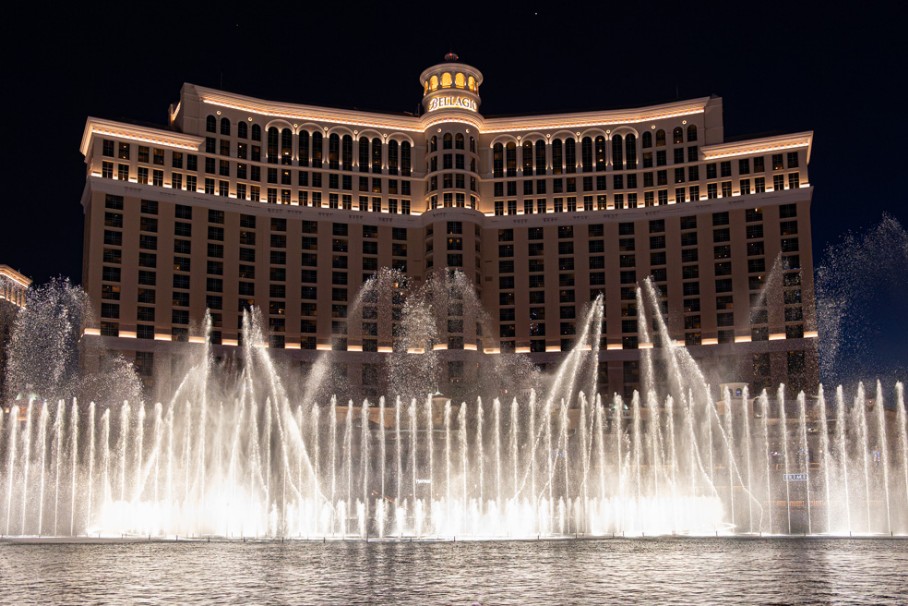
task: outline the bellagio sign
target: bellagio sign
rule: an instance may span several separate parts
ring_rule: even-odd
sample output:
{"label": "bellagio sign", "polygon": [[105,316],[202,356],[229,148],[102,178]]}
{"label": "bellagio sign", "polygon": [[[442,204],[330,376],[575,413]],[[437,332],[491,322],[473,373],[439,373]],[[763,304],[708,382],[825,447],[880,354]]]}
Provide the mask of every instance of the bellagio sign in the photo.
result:
{"label": "bellagio sign", "polygon": [[432,98],[429,103],[427,109],[430,112],[442,109],[463,109],[475,112],[477,111],[477,105],[476,101],[464,96],[455,95],[453,96],[441,96]]}

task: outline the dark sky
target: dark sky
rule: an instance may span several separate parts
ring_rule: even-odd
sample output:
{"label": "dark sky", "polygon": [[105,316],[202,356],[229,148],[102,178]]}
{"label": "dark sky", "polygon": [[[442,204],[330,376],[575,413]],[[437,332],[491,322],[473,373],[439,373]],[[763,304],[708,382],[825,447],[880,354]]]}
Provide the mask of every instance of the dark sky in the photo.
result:
{"label": "dark sky", "polygon": [[654,3],[600,3],[598,9],[579,9],[580,4],[531,2],[497,5],[427,2],[415,4],[371,3],[366,7],[335,3],[248,6],[240,11],[225,5],[187,8],[172,4],[83,2],[61,11],[44,2],[31,2],[22,18],[6,20],[4,96],[7,145],[3,149],[6,178],[0,260],[40,282],[58,273],[80,281],[84,164],[78,148],[86,116],[144,121],[165,126],[168,104],[178,99],[181,83],[190,82],[273,100],[397,112],[415,110],[422,96],[417,75],[451,49],[484,72],[482,113],[492,115],[618,108],[716,94],[724,98],[726,136],[809,130],[816,132],[809,177],[815,188],[813,215],[815,252],[850,228],[860,229],[876,223],[885,210],[908,225],[908,200],[899,176],[907,133],[902,82],[907,66],[902,18],[867,2],[847,9],[807,9],[799,3],[727,2],[714,7],[680,2],[663,9]]}

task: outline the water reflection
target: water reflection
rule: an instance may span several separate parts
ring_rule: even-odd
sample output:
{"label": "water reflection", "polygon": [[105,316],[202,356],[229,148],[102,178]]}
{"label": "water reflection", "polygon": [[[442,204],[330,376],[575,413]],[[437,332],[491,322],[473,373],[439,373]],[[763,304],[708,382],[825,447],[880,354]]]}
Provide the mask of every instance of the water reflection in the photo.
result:
{"label": "water reflection", "polygon": [[0,604],[32,603],[255,604],[559,604],[646,603],[677,604],[799,603],[834,602],[862,604],[903,603],[908,583],[902,572],[908,568],[908,543],[903,540],[751,539],[662,539],[624,540],[424,543],[308,542],[240,542],[0,544]]}

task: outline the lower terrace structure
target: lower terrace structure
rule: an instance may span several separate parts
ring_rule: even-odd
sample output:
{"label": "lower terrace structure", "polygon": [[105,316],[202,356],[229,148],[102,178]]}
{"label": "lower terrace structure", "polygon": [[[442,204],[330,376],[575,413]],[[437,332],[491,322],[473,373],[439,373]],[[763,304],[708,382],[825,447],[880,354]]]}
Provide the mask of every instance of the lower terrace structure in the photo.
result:
{"label": "lower terrace structure", "polygon": [[640,384],[640,342],[635,289],[649,275],[660,290],[671,336],[725,380],[748,382],[753,389],[784,382],[795,389],[818,384],[808,168],[812,132],[728,142],[723,139],[722,99],[711,97],[624,110],[486,119],[478,111],[482,73],[450,56],[421,74],[424,112],[420,116],[371,113],[265,101],[185,83],[166,129],[88,118],[81,146],[87,165],[83,280],[99,322],[85,330],[89,340],[134,356],[139,372],[162,389],[179,360],[203,339],[200,326],[207,308],[212,313],[212,338],[222,356],[237,350],[243,310],[256,305],[267,319],[276,356],[304,369],[326,350],[357,393],[382,393],[381,360],[394,349],[399,306],[377,312],[392,315],[390,323],[348,313],[362,283],[384,267],[399,269],[418,283],[437,271],[461,270],[474,284],[496,334],[481,334],[455,317],[442,352],[450,382],[468,386],[484,356],[524,353],[540,366],[556,365],[572,344],[585,306],[602,293],[605,309],[600,358],[600,389],[627,394]]}
{"label": "lower terrace structure", "polygon": [[20,309],[26,306],[27,291],[32,281],[19,272],[6,265],[0,265],[0,408],[5,408],[9,400],[13,399],[16,394],[6,394],[6,385],[7,353],[16,317]]}

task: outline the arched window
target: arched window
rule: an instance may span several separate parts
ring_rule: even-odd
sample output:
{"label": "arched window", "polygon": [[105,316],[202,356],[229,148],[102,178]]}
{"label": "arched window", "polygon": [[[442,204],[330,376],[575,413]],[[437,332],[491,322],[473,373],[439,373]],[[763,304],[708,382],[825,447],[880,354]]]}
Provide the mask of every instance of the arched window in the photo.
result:
{"label": "arched window", "polygon": [[438,88],[439,83],[438,78],[436,75],[432,75],[430,79],[429,84],[429,88],[433,91],[437,90]]}
{"label": "arched window", "polygon": [[526,141],[522,144],[523,164],[523,176],[529,176],[533,175],[533,143],[530,141]]}
{"label": "arched window", "polygon": [[581,151],[582,172],[593,172],[593,142],[590,137],[586,137],[582,140]]}
{"label": "arched window", "polygon": [[304,130],[299,132],[299,166],[309,166],[309,132]]}
{"label": "arched window", "polygon": [[683,130],[680,126],[673,129],[673,144],[678,144],[683,143]]}
{"label": "arched window", "polygon": [[248,137],[248,128],[246,122],[240,121],[237,126],[237,136],[244,139]]}
{"label": "arched window", "polygon": [[516,151],[516,143],[512,141],[506,145],[506,159],[507,177],[515,177],[517,168]]}
{"label": "arched window", "polygon": [[443,136],[443,149],[447,150],[448,149],[452,149],[453,138],[451,133],[445,133]]}
{"label": "arched window", "polygon": [[409,176],[411,172],[411,144],[405,140],[401,145],[401,174],[404,176]]}
{"label": "arched window", "polygon": [[470,171],[474,173],[477,172],[476,169],[476,162],[475,158],[471,158],[470,163]]}
{"label": "arched window", "polygon": [[457,73],[455,77],[455,86],[462,89],[465,88],[466,82],[465,77],[463,73]]}
{"label": "arched window", "polygon": [[475,153],[476,153],[476,147],[475,138],[471,136],[470,139],[470,152]]}
{"label": "arched window", "polygon": [[215,133],[217,129],[217,121],[214,115],[209,115],[206,119],[206,131],[208,132]]}
{"label": "arched window", "polygon": [[652,147],[652,135],[650,131],[645,131],[642,135],[642,139],[641,144],[642,144],[642,148],[646,149]]}
{"label": "arched window", "polygon": [[220,123],[220,135],[230,136],[231,132],[231,125],[230,120],[225,117],[222,117]]}
{"label": "arched window", "polygon": [[623,159],[623,141],[621,135],[615,135],[612,139],[612,150],[613,166],[614,170],[623,170],[624,166]]}
{"label": "arched window", "polygon": [[359,151],[358,155],[359,171],[362,172],[369,172],[369,139],[365,137],[359,138]]}
{"label": "arched window", "polygon": [[441,84],[442,88],[450,88],[452,84],[452,77],[451,73],[446,72],[442,74],[441,80]]}
{"label": "arched window", "polygon": [[339,168],[340,142],[340,138],[336,133],[332,133],[329,137],[328,150],[328,168],[335,170]]}
{"label": "arched window", "polygon": [[312,133],[312,167],[321,168],[323,164],[323,136],[321,132],[317,131]]}
{"label": "arched window", "polygon": [[432,153],[437,151],[437,136],[433,136],[430,140],[430,150],[429,148],[430,153]]}
{"label": "arched window", "polygon": [[348,171],[352,170],[353,156],[353,138],[349,135],[344,135],[342,139],[342,169]]}
{"label": "arched window", "polygon": [[267,161],[270,163],[278,163],[278,154],[279,132],[276,127],[270,127],[267,132],[268,137],[267,142]]}
{"label": "arched window", "polygon": [[576,173],[576,146],[574,138],[568,138],[565,142],[565,157],[566,173]]}
{"label": "arched window", "polygon": [[561,139],[555,139],[552,143],[552,162],[553,174],[558,175],[563,174],[563,145]]}
{"label": "arched window", "polygon": [[371,143],[372,147],[372,158],[371,162],[372,166],[372,172],[380,174],[382,171],[382,142],[378,137],[373,138]]}
{"label": "arched window", "polygon": [[628,169],[637,169],[636,150],[636,136],[633,134],[628,134],[625,139],[626,155],[626,165]]}
{"label": "arched window", "polygon": [[687,132],[687,136],[688,142],[692,142],[697,141],[697,126],[693,124],[688,126]]}
{"label": "arched window", "polygon": [[665,146],[666,142],[666,138],[665,131],[661,129],[656,131],[656,146],[658,147]]}
{"label": "arched window", "polygon": [[503,161],[504,149],[502,143],[496,143],[493,148],[493,178],[499,178],[503,177]]}
{"label": "arched window", "polygon": [[545,175],[547,170],[546,153],[546,145],[545,141],[540,139],[535,143],[535,152],[536,158],[535,162],[536,166],[536,175]]}
{"label": "arched window", "polygon": [[601,171],[606,169],[606,157],[605,138],[601,136],[596,138],[595,143],[596,171]]}
{"label": "arched window", "polygon": [[462,150],[464,149],[464,135],[460,133],[457,133],[455,137],[455,149],[459,149]]}
{"label": "arched window", "polygon": [[293,156],[292,141],[292,131],[286,128],[281,130],[281,164],[288,165],[292,165]]}
{"label": "arched window", "polygon": [[257,141],[261,141],[262,137],[261,128],[258,124],[253,124],[251,129],[252,133],[252,140]]}
{"label": "arched window", "polygon": [[474,91],[476,90],[476,81],[474,77],[475,76],[469,76],[467,80],[469,90]]}
{"label": "arched window", "polygon": [[399,160],[399,146],[397,141],[391,140],[388,145],[388,170],[389,174],[396,175],[398,174]]}

